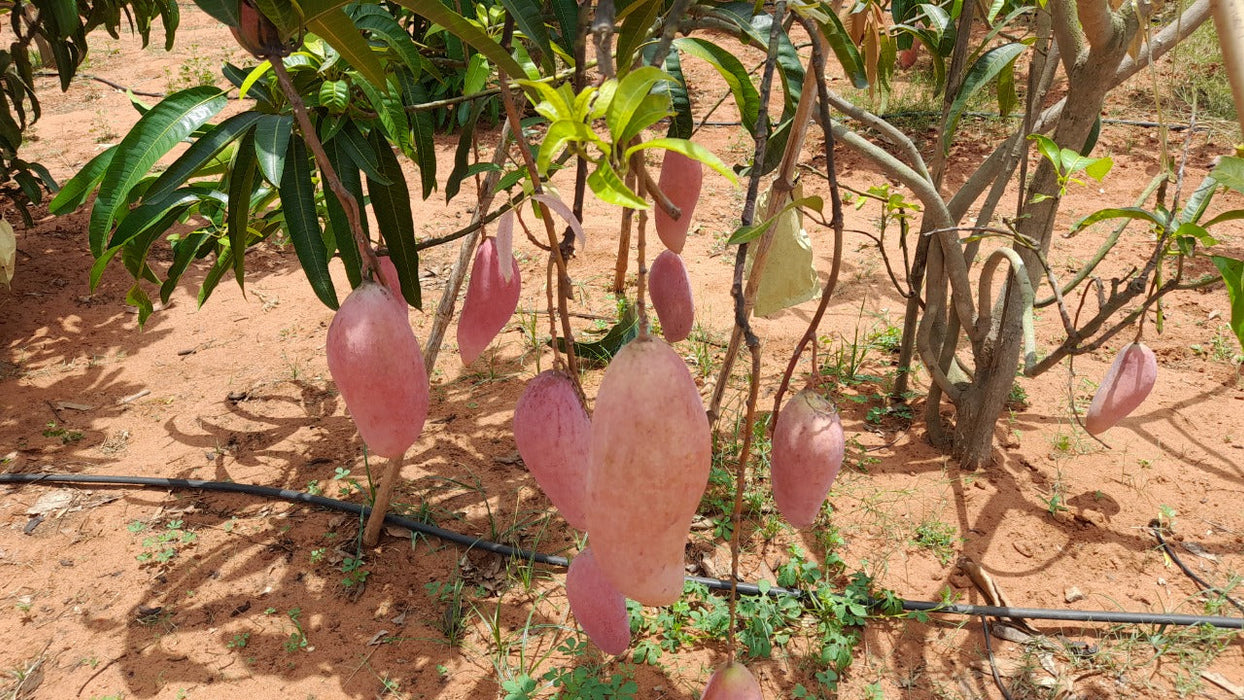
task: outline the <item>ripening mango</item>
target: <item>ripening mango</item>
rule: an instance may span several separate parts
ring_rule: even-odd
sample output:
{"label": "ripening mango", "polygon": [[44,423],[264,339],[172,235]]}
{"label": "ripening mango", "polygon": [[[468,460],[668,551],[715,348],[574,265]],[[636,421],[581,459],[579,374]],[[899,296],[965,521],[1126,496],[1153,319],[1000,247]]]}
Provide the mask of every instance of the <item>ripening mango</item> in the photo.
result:
{"label": "ripening mango", "polygon": [[[518,265],[512,254],[507,261],[500,261],[495,240],[489,238],[481,243],[475,255],[469,284],[458,325],[457,336],[460,354],[465,365],[470,365],[482,352],[503,328],[515,311],[521,290],[521,283]],[[503,264],[511,268],[508,281],[500,272]]]}
{"label": "ripening mango", "polygon": [[581,551],[571,562],[566,578],[566,594],[572,613],[590,639],[605,653],[617,655],[624,652],[630,644],[631,636],[625,598],[610,582],[601,570],[589,546]]}
{"label": "ripening mango", "polygon": [[560,371],[550,370],[539,374],[528,383],[515,408],[513,426],[515,442],[524,463],[550,500],[571,526],[586,531],[585,499],[590,447],[591,423],[571,378]]}
{"label": "ripening mango", "polygon": [[645,605],[659,606],[674,603],[683,591],[684,551],[692,518],[707,483],[711,456],[709,425],[697,388],[682,358],[666,342],[644,335],[624,346],[606,369],[597,397],[592,425],[587,504],[588,532],[595,556],[605,574],[622,594]]}
{"label": "ripening mango", "polygon": [[779,510],[791,525],[797,528],[806,528],[813,524],[840,469],[844,454],[844,435],[838,414],[830,402],[811,389],[804,389],[789,399],[779,414],[771,442],[771,473],[773,494]]}
{"label": "ripening mango", "polygon": [[1109,429],[1136,409],[1150,393],[1156,383],[1157,365],[1156,358],[1152,350],[1142,342],[1133,342],[1124,347],[1116,358],[1096,391],[1086,415],[1085,428],[1091,435],[1097,435]]}
{"label": "ripening mango", "polygon": [[686,339],[690,334],[694,320],[694,304],[690,280],[682,257],[672,251],[667,250],[660,253],[653,262],[648,274],[648,289],[651,300],[660,322],[663,335],[668,342],[676,342]]}
{"label": "ripening mango", "polygon": [[669,217],[660,206],[655,207],[654,222],[658,236],[667,248],[676,253],[681,253],[684,247],[695,207],[699,199],[703,177],[702,163],[677,152],[668,150],[665,153],[658,185],[661,190],[680,211],[680,217],[676,220]]}
{"label": "ripening mango", "polygon": [[763,700],[763,695],[757,681],[747,668],[736,660],[717,669],[711,677],[702,696],[702,700]]}
{"label": "ripening mango", "polygon": [[404,307],[382,284],[364,280],[346,299],[335,314],[328,330],[326,352],[330,373],[361,435],[371,452],[392,459],[400,458],[420,435],[429,407],[429,385],[419,344],[410,326]]}

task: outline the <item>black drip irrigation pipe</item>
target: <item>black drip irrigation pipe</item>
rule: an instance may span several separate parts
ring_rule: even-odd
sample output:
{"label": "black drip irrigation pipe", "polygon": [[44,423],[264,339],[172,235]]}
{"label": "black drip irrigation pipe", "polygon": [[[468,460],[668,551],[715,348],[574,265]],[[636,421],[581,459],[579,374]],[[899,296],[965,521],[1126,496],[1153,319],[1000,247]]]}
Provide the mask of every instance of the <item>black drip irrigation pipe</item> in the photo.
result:
{"label": "black drip irrigation pipe", "polygon": [[[0,484],[87,485],[136,486],[235,493],[313,505],[366,517],[371,510],[366,506],[292,490],[240,483],[189,479],[127,476],[37,473],[33,474],[0,474]],[[1244,629],[1244,618],[1160,613],[1029,608],[952,604],[901,599],[903,611],[1002,618],[1023,618],[1097,623],[1140,624],[1191,626],[1208,625],[1221,628]],[[569,567],[569,558],[516,548],[448,530],[389,513],[384,522],[472,549],[479,549],[507,557],[521,559],[561,568]],[[806,596],[804,591],[773,586],[762,592],[758,584],[741,582],[737,584],[737,593],[748,596],[773,595]],[[730,591],[733,586],[728,580],[687,575],[686,580],[704,585],[711,590]]]}

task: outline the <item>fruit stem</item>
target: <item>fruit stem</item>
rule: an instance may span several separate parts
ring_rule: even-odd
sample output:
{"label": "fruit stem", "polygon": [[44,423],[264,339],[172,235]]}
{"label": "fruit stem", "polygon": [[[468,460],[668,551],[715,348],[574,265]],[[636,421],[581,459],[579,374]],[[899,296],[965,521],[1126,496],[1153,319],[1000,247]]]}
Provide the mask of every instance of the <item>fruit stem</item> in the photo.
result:
{"label": "fruit stem", "polygon": [[337,198],[343,209],[362,260],[362,271],[365,278],[379,281],[379,265],[375,252],[362,228],[359,204],[341,182],[327,155],[311,121],[306,108],[283,63],[283,57],[271,56],[268,58],[279,85],[289,101],[305,141],[310,148],[328,186]]}
{"label": "fruit stem", "polygon": [[399,474],[403,459],[399,457],[395,459],[388,459],[380,478],[379,486],[377,490],[366,522],[362,541],[365,547],[372,548],[378,544],[381,531],[386,517],[395,483]]}
{"label": "fruit stem", "polygon": [[635,158],[632,162],[633,167],[637,169],[641,175],[645,187],[653,196],[654,202],[672,219],[677,220],[681,218],[682,212],[660,188],[658,184],[653,178],[641,158]]}
{"label": "fruit stem", "polygon": [[827,173],[830,191],[831,213],[830,223],[834,238],[834,249],[829,276],[824,286],[819,304],[803,336],[793,351],[780,384],[775,395],[770,425],[775,425],[781,408],[784,395],[789,386],[793,373],[806,346],[812,342],[812,373],[814,381],[819,374],[816,357],[816,338],[820,323],[835,289],[840,272],[843,246],[844,218],[834,156],[834,139],[825,85],[825,70],[826,60],[823,38],[809,20],[801,17],[800,21],[809,32],[812,39],[812,61],[819,93],[817,118],[823,131]]}
{"label": "fruit stem", "polygon": [[[637,282],[636,303],[639,328],[638,337],[643,339],[647,338],[649,325],[645,297],[647,272],[646,259],[646,238],[647,210],[640,209],[638,213],[638,223],[636,231]],[[640,154],[636,154],[632,159],[632,168],[643,174],[637,177],[636,192],[640,199],[644,199],[646,192],[646,182],[644,170]]]}
{"label": "fruit stem", "polygon": [[[633,218],[635,210],[625,206],[622,212],[618,251],[615,267],[614,281],[612,291],[619,296],[625,292],[625,279],[628,266],[628,257]],[[636,177],[634,171],[628,171],[626,175],[626,185],[633,190],[636,189]]]}
{"label": "fruit stem", "polygon": [[[577,388],[582,391],[579,381],[579,365],[574,349],[574,336],[570,325],[567,301],[573,294],[566,264],[554,226],[552,213],[544,204],[536,202],[540,209],[551,249],[550,254],[557,268],[558,284],[558,313],[561,323],[569,372]],[[521,119],[514,96],[509,87],[507,74],[498,68],[498,79],[502,101],[508,118],[512,124],[516,125],[515,134],[520,154],[526,167],[535,194],[542,194],[543,190],[536,164],[526,140],[522,135]],[[506,27],[512,26],[513,18],[507,14]]]}
{"label": "fruit stem", "polygon": [[740,546],[740,535],[748,465],[754,432],[755,415],[761,372],[761,360],[759,342],[749,342],[751,361],[751,370],[748,395],[743,428],[744,434],[735,474],[735,492],[731,518],[731,568],[729,608],[730,620],[727,639],[727,653],[731,661],[737,660],[736,651],[737,647],[736,632],[738,593]]}

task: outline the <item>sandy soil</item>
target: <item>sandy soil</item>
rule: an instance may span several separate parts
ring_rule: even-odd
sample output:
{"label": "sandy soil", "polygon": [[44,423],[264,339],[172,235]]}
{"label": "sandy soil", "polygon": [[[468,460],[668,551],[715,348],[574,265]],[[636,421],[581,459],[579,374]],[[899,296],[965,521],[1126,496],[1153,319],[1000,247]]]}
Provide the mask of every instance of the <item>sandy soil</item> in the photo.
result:
{"label": "sandy soil", "polygon": [[[375,550],[356,550],[357,519],[321,509],[232,495],[130,488],[64,489],[0,486],[0,667],[16,697],[338,697],[487,698],[504,696],[502,681],[574,666],[635,679],[639,698],[695,698],[726,647],[697,632],[650,664],[557,648],[579,636],[565,604],[562,570],[521,565],[392,531]],[[835,390],[849,439],[848,462],[832,493],[829,525],[809,534],[762,526],[764,512],[747,529],[742,575],[771,581],[794,545],[820,561],[835,530],[846,573],[865,571],[905,599],[988,602],[959,565],[961,557],[981,566],[1015,606],[1204,613],[1207,601],[1161,551],[1146,525],[1157,517],[1170,521],[1176,554],[1214,586],[1238,585],[1244,570],[1244,386],[1229,331],[1227,294],[1221,288],[1171,299],[1163,334],[1146,336],[1161,362],[1158,386],[1143,408],[1108,434],[1106,450],[1074,426],[1067,387],[1083,407],[1123,339],[1057,370],[1019,383],[1028,397],[997,427],[1002,445],[989,469],[964,473],[899,416],[869,421],[894,360],[884,349],[871,348],[859,371],[880,377],[841,384]],[[16,278],[0,295],[0,449],[5,471],[185,477],[284,487],[362,502],[369,464],[327,372],[322,345],[332,313],[315,299],[290,248],[262,244],[247,254],[247,293],[225,283],[202,309],[193,296],[206,269],[199,265],[141,333],[123,300],[130,280],[114,268],[90,291],[85,211],[20,231]],[[508,423],[524,382],[551,361],[547,349],[529,342],[524,323],[545,329],[542,257],[525,243],[519,254],[526,287],[519,314],[484,357],[466,369],[448,342],[435,371],[430,422],[406,461],[395,499],[400,510],[459,532],[555,553],[574,554],[579,538],[550,508],[518,460]],[[1148,698],[1232,696],[1201,673],[1244,686],[1244,646],[1239,635],[1198,630],[1034,622],[1048,647],[991,640],[1001,673],[1016,697]],[[931,698],[998,697],[979,620],[948,618],[870,622],[841,688],[842,697]],[[44,110],[30,154],[64,180],[137,119],[124,94],[83,78],[63,95],[43,79]],[[708,176],[687,252],[703,334],[679,345],[703,383],[695,358],[717,361],[730,328],[726,235],[735,224],[743,194],[720,177]],[[94,44],[87,71],[147,91],[164,91],[234,55],[228,35],[188,10],[175,54],[139,49],[134,39]],[[866,238],[850,236],[839,289],[822,327],[822,357],[900,324],[903,305]],[[1101,148],[1117,160],[1105,186],[1074,189],[1059,218],[1062,226],[1100,206],[1129,204],[1158,169],[1153,129],[1109,125]],[[581,314],[611,319],[615,306],[608,295],[617,233],[617,213],[593,200],[587,214],[588,250],[571,264]],[[808,636],[799,630],[789,646],[749,663],[771,698],[791,697],[796,683],[815,688]],[[787,354],[815,308],[812,301],[755,323],[766,345],[761,407],[768,407]],[[438,192],[416,212],[426,237],[457,228],[470,217],[466,193],[446,207]],[[709,524],[694,531],[695,573],[727,573],[730,555]],[[997,126],[969,121],[952,160],[950,183],[981,157],[980,144]],[[747,141],[737,128],[708,127],[696,137],[729,162],[742,161]],[[1225,146],[1220,133],[1192,135],[1188,176],[1194,185]],[[1050,260],[1063,273],[1093,252],[1102,233],[1058,240]],[[457,247],[447,246],[426,253],[425,298],[434,305]],[[840,152],[841,179],[859,190],[883,181],[864,162]],[[1137,230],[1105,274],[1121,274],[1152,242]],[[876,210],[848,210],[847,228],[875,230]],[[828,269],[826,232],[809,222],[820,269]],[[1058,315],[1046,311],[1039,319],[1041,338],[1059,338]],[[1238,227],[1221,233],[1224,249],[1244,253],[1244,237]],[[811,137],[803,160],[823,167],[820,136]],[[447,173],[456,137],[443,137],[437,143]],[[411,311],[417,334],[426,338],[430,316]],[[733,391],[724,426],[733,422],[742,392]],[[711,72],[687,60],[689,72],[711,85]],[[717,99],[715,87],[696,98],[702,110]],[[594,369],[584,377],[590,395],[602,374]],[[442,592],[463,581],[461,603]],[[600,324],[577,317],[581,334]]]}

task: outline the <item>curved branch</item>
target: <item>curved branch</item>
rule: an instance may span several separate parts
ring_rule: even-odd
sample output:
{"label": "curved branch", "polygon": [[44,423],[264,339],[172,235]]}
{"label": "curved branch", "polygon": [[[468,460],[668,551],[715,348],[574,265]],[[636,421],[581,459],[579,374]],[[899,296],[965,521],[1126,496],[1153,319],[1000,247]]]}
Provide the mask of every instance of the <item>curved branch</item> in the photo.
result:
{"label": "curved branch", "polygon": [[992,322],[992,279],[999,264],[1005,259],[1012,266],[1010,278],[1018,281],[1023,306],[1021,322],[1023,335],[1025,362],[1025,369],[1031,368],[1036,362],[1036,346],[1033,316],[1033,305],[1034,293],[1026,265],[1017,251],[1008,247],[1000,247],[993,251],[982,266],[978,289],[979,293],[980,323],[985,333],[989,331],[989,326]]}
{"label": "curved branch", "polygon": [[945,254],[945,269],[950,278],[953,302],[961,323],[973,341],[980,340],[976,328],[976,311],[973,304],[967,264],[958,241],[952,229],[954,224],[945,202],[929,180],[921,177],[911,168],[890,154],[839,123],[834,125],[832,130],[835,138],[863,155],[879,167],[888,175],[911,189],[916,196],[926,208],[926,213],[934,217],[934,228],[944,230],[936,235]]}

